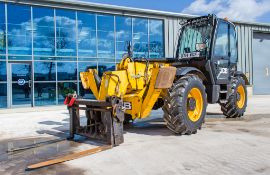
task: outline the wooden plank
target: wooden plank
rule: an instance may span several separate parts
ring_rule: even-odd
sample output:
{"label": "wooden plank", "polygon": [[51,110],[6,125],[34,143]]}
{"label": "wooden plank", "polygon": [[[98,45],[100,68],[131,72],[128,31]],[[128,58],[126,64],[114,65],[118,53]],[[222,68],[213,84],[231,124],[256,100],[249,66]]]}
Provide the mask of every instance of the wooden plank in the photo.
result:
{"label": "wooden plank", "polygon": [[57,164],[68,161],[76,159],[90,155],[107,150],[112,148],[112,146],[110,145],[104,145],[106,146],[102,146],[95,148],[79,152],[70,154],[68,155],[59,157],[55,159],[46,161],[31,165],[27,166],[26,171],[28,171],[44,167],[52,165]]}

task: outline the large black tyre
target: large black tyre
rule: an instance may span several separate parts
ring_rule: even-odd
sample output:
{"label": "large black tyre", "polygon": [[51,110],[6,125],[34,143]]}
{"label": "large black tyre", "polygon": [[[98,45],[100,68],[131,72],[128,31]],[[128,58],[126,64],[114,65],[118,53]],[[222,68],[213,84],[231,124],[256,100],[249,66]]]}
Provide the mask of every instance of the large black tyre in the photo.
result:
{"label": "large black tyre", "polygon": [[232,82],[231,93],[226,103],[220,103],[221,109],[226,118],[235,118],[243,116],[247,106],[247,91],[244,79],[242,77],[238,76],[232,79]]}
{"label": "large black tyre", "polygon": [[[162,108],[164,112],[164,119],[166,123],[168,128],[172,131],[177,134],[195,134],[199,128],[200,130],[203,123],[206,114],[207,100],[207,96],[205,91],[205,87],[203,84],[201,79],[196,75],[189,74],[182,77],[174,83],[170,89],[168,89],[164,98],[164,105]],[[193,92],[195,88],[198,97],[193,98],[194,94]],[[191,113],[196,115],[196,119],[192,118],[194,116],[189,114]],[[195,101],[195,109],[194,106],[194,99]],[[197,113],[192,113],[195,112]]]}

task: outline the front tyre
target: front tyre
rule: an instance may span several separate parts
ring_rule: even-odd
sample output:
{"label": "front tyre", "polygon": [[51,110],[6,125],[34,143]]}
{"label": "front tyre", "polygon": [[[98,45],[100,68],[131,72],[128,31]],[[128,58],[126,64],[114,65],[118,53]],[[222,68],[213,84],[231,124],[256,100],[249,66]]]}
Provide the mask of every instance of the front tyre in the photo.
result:
{"label": "front tyre", "polygon": [[200,129],[204,120],[206,112],[207,103],[207,99],[204,86],[200,78],[196,75],[185,75],[175,82],[171,88],[167,90],[166,96],[164,98],[164,104],[163,108],[164,114],[164,119],[166,123],[168,128],[172,131],[177,134],[193,134],[197,132],[197,129]]}
{"label": "front tyre", "polygon": [[221,102],[220,106],[221,104],[221,109],[226,118],[235,118],[243,116],[247,106],[247,91],[244,79],[242,77],[238,76],[239,77],[234,77],[232,81],[232,86],[231,93],[228,99],[227,103],[222,104]]}

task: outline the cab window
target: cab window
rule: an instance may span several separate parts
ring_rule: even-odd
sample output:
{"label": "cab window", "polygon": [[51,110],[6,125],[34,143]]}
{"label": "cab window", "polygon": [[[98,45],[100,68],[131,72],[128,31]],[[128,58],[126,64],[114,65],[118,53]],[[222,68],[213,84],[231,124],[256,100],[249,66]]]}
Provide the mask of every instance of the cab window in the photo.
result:
{"label": "cab window", "polygon": [[227,53],[229,53],[228,49],[229,45],[228,33],[229,26],[227,22],[220,20],[218,26],[217,30],[217,34],[215,44],[214,54],[215,58],[224,58],[222,59],[228,58],[229,54]]}
{"label": "cab window", "polygon": [[229,32],[230,30],[230,36],[229,34],[230,40],[230,51],[229,49],[230,55],[230,62],[232,63],[236,63],[237,61],[237,45],[236,34],[234,26],[230,24],[230,28]]}

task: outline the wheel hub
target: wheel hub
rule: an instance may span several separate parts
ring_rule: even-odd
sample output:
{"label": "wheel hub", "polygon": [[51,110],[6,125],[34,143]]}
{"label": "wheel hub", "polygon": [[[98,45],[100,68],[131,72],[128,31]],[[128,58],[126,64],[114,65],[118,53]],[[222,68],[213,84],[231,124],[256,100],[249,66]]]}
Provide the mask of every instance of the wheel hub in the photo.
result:
{"label": "wheel hub", "polygon": [[203,101],[202,92],[201,94],[201,90],[195,87],[191,89],[188,95],[186,104],[187,109],[187,113],[189,118],[192,122],[196,122],[201,118],[204,105]]}
{"label": "wheel hub", "polygon": [[240,97],[240,93],[238,91],[236,95],[236,100],[239,101],[241,96]]}
{"label": "wheel hub", "polygon": [[237,88],[237,96],[236,94],[237,101],[236,103],[238,108],[241,109],[244,107],[246,100],[246,93],[243,85],[239,85]]}
{"label": "wheel hub", "polygon": [[190,111],[194,111],[196,107],[196,100],[193,98],[188,98],[188,108]]}

